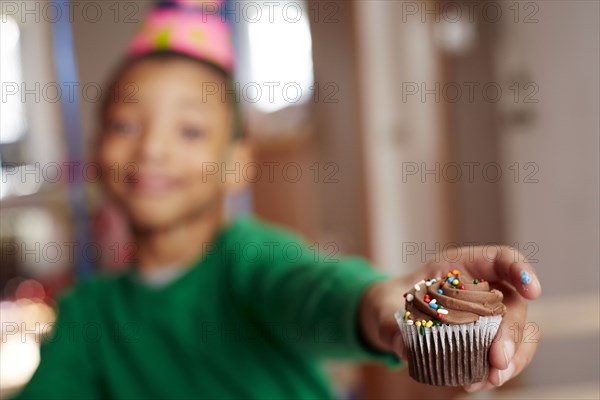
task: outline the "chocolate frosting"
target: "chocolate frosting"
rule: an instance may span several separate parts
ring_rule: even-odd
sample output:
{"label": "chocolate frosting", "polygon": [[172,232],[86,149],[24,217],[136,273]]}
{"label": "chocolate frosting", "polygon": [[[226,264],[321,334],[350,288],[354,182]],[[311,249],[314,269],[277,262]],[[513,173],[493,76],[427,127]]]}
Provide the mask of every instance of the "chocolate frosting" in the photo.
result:
{"label": "chocolate frosting", "polygon": [[[416,284],[410,291],[405,294],[406,300],[406,311],[410,313],[405,319],[409,319],[413,321],[430,320],[437,321],[441,324],[465,324],[475,322],[481,316],[504,315],[505,307],[502,302],[503,294],[499,290],[491,289],[488,282],[469,278],[454,270],[455,274],[450,271],[451,277],[440,277],[422,281]],[[457,284],[452,284],[455,280],[459,280]],[[442,293],[437,292],[441,289]],[[434,306],[429,305],[433,302]],[[446,309],[447,313],[442,310]]]}

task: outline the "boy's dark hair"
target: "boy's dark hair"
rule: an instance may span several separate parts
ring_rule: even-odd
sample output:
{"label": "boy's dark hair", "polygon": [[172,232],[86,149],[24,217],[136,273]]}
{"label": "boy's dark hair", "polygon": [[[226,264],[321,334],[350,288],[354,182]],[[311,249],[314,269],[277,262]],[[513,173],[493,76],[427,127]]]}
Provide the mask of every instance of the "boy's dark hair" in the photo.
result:
{"label": "boy's dark hair", "polygon": [[[113,74],[109,82],[108,90],[104,92],[100,110],[100,121],[104,127],[106,119],[106,114],[120,79],[127,70],[135,65],[144,61],[151,60],[169,61],[174,60],[185,60],[209,67],[222,76],[227,93],[234,93],[235,86],[232,75],[216,64],[209,61],[201,60],[176,51],[156,51],[139,57],[127,59],[119,66]],[[232,137],[234,140],[244,138],[244,132],[240,105],[237,96],[233,95],[233,100],[229,100],[230,96],[227,96],[227,102],[231,105],[233,114],[234,122]]]}

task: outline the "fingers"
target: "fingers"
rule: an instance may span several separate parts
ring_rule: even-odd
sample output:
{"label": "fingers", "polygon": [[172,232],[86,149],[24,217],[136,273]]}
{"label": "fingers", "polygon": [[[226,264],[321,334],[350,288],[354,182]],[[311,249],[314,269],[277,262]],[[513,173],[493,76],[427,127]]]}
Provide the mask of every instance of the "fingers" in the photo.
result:
{"label": "fingers", "polygon": [[400,333],[395,336],[393,343],[393,348],[395,353],[397,354],[399,358],[403,359],[404,361],[408,361],[408,358],[406,352],[406,347],[404,344],[403,339],[401,334]]}
{"label": "fingers", "polygon": [[487,380],[484,380],[484,381],[465,386],[464,385],[464,389],[468,392],[473,392],[490,390],[491,389],[496,387]]}
{"label": "fingers", "polygon": [[515,355],[507,368],[503,370],[491,369],[488,377],[488,381],[495,386],[501,386],[509,380],[521,373],[522,371],[531,361],[539,344],[540,337],[539,330],[535,329],[533,333],[524,338],[523,343],[519,346]]}
{"label": "fingers", "polygon": [[401,356],[403,349],[403,345],[399,327],[395,317],[395,313],[403,308],[404,300],[402,295],[407,288],[407,284],[401,279],[394,279],[377,283],[368,288],[364,294],[359,309],[359,324],[362,335],[370,345],[380,350],[394,352]]}
{"label": "fingers", "polygon": [[528,299],[535,299],[541,295],[541,285],[533,267],[528,263],[523,255],[515,249],[507,246],[485,246],[457,248],[452,260],[437,254],[434,259],[427,262],[425,266],[428,276],[443,275],[449,270],[462,266],[474,278],[482,278],[490,282],[507,281],[524,297]]}
{"label": "fingers", "polygon": [[383,349],[391,350],[401,358],[407,360],[403,339],[397,322],[395,316],[395,312],[401,310],[404,304],[404,299],[402,295],[412,284],[414,279],[407,280],[398,278],[389,281],[379,286],[374,294],[377,298],[379,303],[378,311],[372,313],[378,327],[378,341]]}
{"label": "fingers", "polygon": [[475,277],[482,278],[491,282],[505,281],[509,283],[524,297],[531,300],[535,299],[541,295],[541,285],[533,267],[528,263],[523,255],[514,248],[503,246],[481,246],[469,249],[470,253],[465,265],[471,275]]}
{"label": "fingers", "polygon": [[495,368],[490,368],[487,379],[481,382],[466,386],[464,388],[467,392],[486,391],[501,386],[514,377],[520,374],[525,367],[530,363],[539,343],[539,337],[537,337],[535,342],[534,340],[522,344],[507,368],[502,370]]}
{"label": "fingers", "polygon": [[379,319],[378,324],[379,329],[378,330],[380,347],[391,350],[396,351],[398,338],[399,336],[401,340],[400,332],[398,324],[391,313],[391,318],[387,316]]}
{"label": "fingers", "polygon": [[489,352],[489,356],[490,366],[502,370],[508,368],[510,363],[514,356],[520,343],[521,330],[524,328],[525,321],[527,314],[527,302],[511,287],[502,283],[497,283],[492,286],[499,289],[504,293],[504,298],[503,302],[506,307],[506,312],[503,318],[498,332]]}
{"label": "fingers", "polygon": [[494,262],[494,269],[497,275],[502,276],[504,280],[512,284],[523,297],[533,300],[541,295],[541,285],[533,267],[525,260],[524,256],[515,249],[508,247],[502,247],[500,251],[498,252]]}
{"label": "fingers", "polygon": [[[525,367],[531,362],[541,338],[540,332],[537,324],[525,321],[527,306],[526,301],[522,299],[514,289],[506,286],[501,288],[505,295],[505,303],[507,307],[507,312],[504,317],[497,336],[498,340],[493,343],[489,354],[490,368],[486,381],[463,387],[469,392],[488,390],[502,385],[522,372]],[[509,355],[514,348],[514,357]],[[503,284],[496,284],[500,288]],[[511,360],[506,363],[507,358]]]}

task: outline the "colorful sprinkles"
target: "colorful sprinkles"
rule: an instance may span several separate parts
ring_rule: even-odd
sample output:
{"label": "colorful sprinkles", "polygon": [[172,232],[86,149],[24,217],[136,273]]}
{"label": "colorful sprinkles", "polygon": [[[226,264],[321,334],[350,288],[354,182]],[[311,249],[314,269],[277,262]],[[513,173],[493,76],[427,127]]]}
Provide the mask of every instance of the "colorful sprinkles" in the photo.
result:
{"label": "colorful sprinkles", "polygon": [[[427,289],[435,283],[439,282],[439,286],[434,293],[441,295],[445,294],[442,288],[448,286],[452,289],[467,290],[466,284],[460,281],[460,272],[457,268],[447,272],[445,278],[438,277],[421,280],[414,285],[415,294],[408,292],[404,294],[407,304],[415,301],[416,292],[420,292],[423,285],[426,287],[423,297],[423,301],[436,313],[436,317],[429,320],[422,319],[420,320],[414,320],[411,312],[406,310],[404,314],[404,321],[410,326],[414,325],[418,329],[420,334],[424,336],[425,329],[441,325],[441,320],[450,313],[442,304],[438,304],[438,299],[432,298]],[[527,271],[521,271],[521,282],[525,284],[529,284],[531,279]],[[485,282],[485,279],[475,279],[471,282],[475,285]],[[470,282],[465,283],[470,284]]]}

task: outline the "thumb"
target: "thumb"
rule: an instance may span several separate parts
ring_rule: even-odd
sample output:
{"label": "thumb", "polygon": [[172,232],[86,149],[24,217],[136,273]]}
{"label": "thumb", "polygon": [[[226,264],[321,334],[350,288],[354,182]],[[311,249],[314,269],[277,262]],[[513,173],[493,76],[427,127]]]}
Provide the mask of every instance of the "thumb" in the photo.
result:
{"label": "thumb", "polygon": [[394,351],[398,356],[399,357],[405,361],[408,361],[407,353],[406,352],[406,348],[403,341],[402,335],[400,333],[396,335],[395,336],[393,340],[393,349]]}

